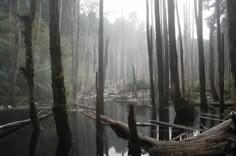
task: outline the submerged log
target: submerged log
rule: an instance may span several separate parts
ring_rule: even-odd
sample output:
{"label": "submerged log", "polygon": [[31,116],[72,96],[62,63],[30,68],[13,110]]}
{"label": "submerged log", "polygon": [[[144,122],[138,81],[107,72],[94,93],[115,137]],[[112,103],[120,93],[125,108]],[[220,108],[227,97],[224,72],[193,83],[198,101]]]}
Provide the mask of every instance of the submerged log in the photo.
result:
{"label": "submerged log", "polygon": [[[236,115],[233,115],[231,118],[212,128],[204,132],[197,136],[187,139],[180,141],[159,141],[150,137],[144,135],[139,132],[138,137],[140,147],[144,149],[148,152],[157,155],[178,155],[191,156],[196,155],[194,156],[213,155],[224,155],[226,151],[234,151],[236,143]],[[130,137],[129,134],[129,129],[127,125],[119,121],[117,121],[105,116],[101,116],[101,120],[115,132],[117,136],[128,141]],[[91,113],[81,112],[86,116],[95,120],[96,120],[96,115]]]}

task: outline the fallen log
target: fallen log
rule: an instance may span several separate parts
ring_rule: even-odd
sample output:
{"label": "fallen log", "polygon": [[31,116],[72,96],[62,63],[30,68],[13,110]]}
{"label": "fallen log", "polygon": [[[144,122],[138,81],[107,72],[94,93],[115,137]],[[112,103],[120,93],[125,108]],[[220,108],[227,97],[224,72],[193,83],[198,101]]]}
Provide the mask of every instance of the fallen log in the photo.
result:
{"label": "fallen log", "polygon": [[[141,148],[154,155],[175,156],[175,155],[192,156],[209,156],[224,155],[226,151],[234,151],[236,143],[236,114],[229,119],[210,129],[204,132],[197,136],[187,139],[180,141],[159,141],[150,137],[144,135],[140,133],[138,135],[138,140]],[[117,136],[125,140],[129,140],[129,129],[127,125],[119,121],[117,121],[105,116],[101,116],[101,120],[115,132]],[[81,112],[86,116],[95,120],[96,120],[96,115],[91,113]]]}
{"label": "fallen log", "polygon": [[[22,129],[30,125],[31,125],[31,120],[29,119],[25,119],[27,120],[23,120],[10,123],[3,125],[0,126],[0,139],[3,139],[8,136],[16,132],[17,131]],[[52,113],[48,113],[48,114],[40,116],[38,119],[40,120],[38,121],[42,121],[48,118],[53,115]]]}

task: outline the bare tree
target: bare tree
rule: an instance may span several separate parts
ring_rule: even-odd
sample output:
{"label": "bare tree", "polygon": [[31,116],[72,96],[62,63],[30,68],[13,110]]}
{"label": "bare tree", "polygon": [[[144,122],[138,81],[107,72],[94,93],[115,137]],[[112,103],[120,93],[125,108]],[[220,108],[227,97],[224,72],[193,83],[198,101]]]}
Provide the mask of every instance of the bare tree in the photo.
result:
{"label": "bare tree", "polygon": [[103,33],[103,0],[100,0],[99,21],[99,36],[98,59],[98,76],[96,81],[97,93],[97,97],[96,116],[97,117],[96,124],[96,145],[97,149],[96,154],[98,156],[103,156],[104,152],[103,148],[104,140],[103,142],[104,128],[102,124],[101,125],[100,115],[103,115],[104,113],[104,97],[103,92],[104,94],[104,71],[103,73],[104,68],[103,57],[104,57],[103,50],[103,40],[104,42]]}
{"label": "bare tree", "polygon": [[[164,79],[163,66],[163,56],[162,43],[161,30],[160,17],[159,4],[159,0],[155,0],[155,15],[156,37],[156,47],[158,71],[158,92],[159,110],[159,120],[162,121],[168,122],[168,105],[165,105],[164,100],[164,82],[163,77]],[[168,140],[169,138],[168,128],[164,127],[159,127],[159,139],[164,140]]]}
{"label": "bare tree", "polygon": [[220,106],[221,118],[223,118],[224,104],[224,57],[223,48],[221,46],[221,34],[220,17],[220,7],[219,5],[220,1],[218,0],[216,0],[215,5],[216,15],[217,31],[217,39],[218,59],[218,63],[219,79],[220,96]]}
{"label": "bare tree", "polygon": [[33,45],[32,41],[34,20],[35,20],[36,8],[36,0],[32,0],[30,4],[30,11],[29,15],[22,16],[20,17],[23,22],[25,28],[23,32],[25,38],[24,39],[25,46],[26,50],[26,58],[25,65],[24,69],[22,66],[21,71],[25,77],[26,81],[27,81],[29,98],[30,116],[31,122],[33,126],[33,130],[30,142],[30,152],[29,150],[30,156],[34,156],[38,140],[39,134],[40,136],[40,131],[39,122],[37,116],[36,108],[34,102],[35,102],[34,97],[34,69],[33,50]]}
{"label": "bare tree", "polygon": [[[149,75],[150,81],[150,95],[152,108],[151,113],[151,118],[152,120],[156,120],[157,118],[156,108],[155,99],[154,83],[153,76],[153,63],[152,56],[153,58],[152,47],[152,39],[150,31],[150,28],[151,30],[152,33],[152,27],[151,29],[149,23],[149,2],[150,1],[146,0],[146,23],[147,39],[148,54],[149,64],[149,71],[150,77]],[[152,126],[151,128],[150,135],[151,137],[156,138],[156,126]]]}
{"label": "bare tree", "polygon": [[219,101],[219,97],[216,91],[215,84],[215,69],[214,64],[215,66],[215,62],[214,47],[213,49],[214,45],[214,36],[213,38],[214,32],[214,23],[213,21],[209,21],[211,22],[210,25],[210,37],[209,42],[210,40],[209,51],[209,74],[210,84],[212,96],[214,101]]}
{"label": "bare tree", "polygon": [[179,15],[178,4],[176,0],[175,1],[176,7],[177,19],[179,34],[179,38],[180,44],[179,42],[180,46],[180,55],[181,71],[181,77],[182,89],[182,93],[184,97],[185,94],[185,79],[184,64],[184,51],[183,46],[182,33],[181,28]]}
{"label": "bare tree", "polygon": [[165,58],[164,63],[164,82],[165,102],[163,102],[167,105],[165,106],[168,106],[169,96],[169,70],[170,72],[169,67],[169,53],[168,32],[167,15],[166,16],[167,12],[166,5],[166,0],[164,0],[163,3],[163,19],[164,35],[164,55],[165,53],[164,60]]}
{"label": "bare tree", "polygon": [[236,1],[234,0],[227,0],[227,5],[228,21],[228,29],[230,49],[231,63],[231,70],[233,78],[234,84],[234,96],[236,102],[236,60],[235,62],[236,58],[236,17],[235,19],[236,11]]}
{"label": "bare tree", "polygon": [[59,25],[59,14],[58,1],[56,0],[50,0],[49,3],[49,17],[50,15],[49,24],[50,48],[51,64],[52,79],[53,101],[53,108],[54,116],[58,138],[58,143],[56,153],[57,156],[68,156],[72,143],[72,137],[71,132],[69,127],[67,111],[66,100],[65,89],[64,78],[64,74],[62,65],[62,61],[61,54],[62,56],[61,47],[61,43]]}
{"label": "bare tree", "polygon": [[[198,43],[198,47],[199,65],[199,69],[200,87],[200,100],[201,106],[200,104],[201,110],[201,112],[206,113],[207,111],[207,107],[206,90],[205,71],[205,63],[203,41],[203,27],[202,20],[203,22],[202,15],[202,0],[198,0],[198,4],[197,6],[197,1],[195,0],[195,17],[197,32]],[[201,123],[204,125],[205,125],[205,120],[203,119]],[[198,10],[197,8],[198,5]]]}
{"label": "bare tree", "polygon": [[[73,51],[72,63],[73,69],[72,67],[73,79],[73,102],[76,102],[78,89],[78,79],[79,61],[79,24],[80,6],[80,0],[74,0],[73,13],[73,20],[72,20],[74,24],[73,23],[72,36],[72,47]],[[62,1],[64,0],[60,0]]]}

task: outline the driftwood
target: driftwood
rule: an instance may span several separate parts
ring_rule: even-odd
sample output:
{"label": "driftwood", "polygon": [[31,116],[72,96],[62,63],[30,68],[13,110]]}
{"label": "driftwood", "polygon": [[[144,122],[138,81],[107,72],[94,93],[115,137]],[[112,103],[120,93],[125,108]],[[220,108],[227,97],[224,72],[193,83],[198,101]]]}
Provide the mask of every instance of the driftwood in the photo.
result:
{"label": "driftwood", "polygon": [[[236,114],[229,119],[214,127],[206,131],[195,137],[191,137],[191,138],[180,141],[159,141],[157,140],[139,133],[138,136],[139,145],[148,152],[153,154],[169,156],[170,155],[179,155],[190,156],[194,155],[199,156],[208,155],[206,156],[213,155],[224,155],[226,151],[231,151],[235,150],[236,136]],[[105,116],[101,116],[101,120],[115,132],[117,136],[125,140],[129,140],[129,129],[127,125],[119,121],[116,121],[110,118]],[[96,115],[91,113],[81,112],[85,115],[90,118],[96,120]]]}

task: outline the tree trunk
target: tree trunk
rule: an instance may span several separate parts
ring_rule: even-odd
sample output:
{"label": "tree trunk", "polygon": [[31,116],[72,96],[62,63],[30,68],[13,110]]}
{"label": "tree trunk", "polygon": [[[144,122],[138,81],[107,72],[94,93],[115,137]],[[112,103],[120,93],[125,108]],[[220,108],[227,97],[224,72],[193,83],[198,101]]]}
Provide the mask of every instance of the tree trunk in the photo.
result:
{"label": "tree trunk", "polygon": [[74,67],[73,70],[73,77],[74,75],[73,82],[73,102],[76,102],[77,98],[78,86],[78,79],[79,63],[79,24],[80,8],[80,0],[75,0],[74,13],[74,20],[75,24],[74,29],[75,32],[71,34],[75,36],[72,38],[73,46],[72,46],[74,54],[73,59],[72,57],[73,62],[72,62]]}
{"label": "tree trunk", "polygon": [[32,40],[33,32],[33,28],[36,11],[36,0],[32,0],[30,4],[30,14],[25,16],[22,16],[21,19],[23,21],[25,29],[24,31],[24,35],[25,39],[24,40],[26,51],[26,57],[25,68],[21,68],[21,71],[24,75],[26,79],[28,87],[29,98],[30,116],[31,121],[33,126],[33,130],[30,142],[30,152],[29,150],[30,156],[34,156],[36,151],[37,141],[38,143],[38,138],[40,134],[40,130],[39,123],[37,116],[36,108],[34,102],[34,70],[33,51],[33,45]]}
{"label": "tree trunk", "polygon": [[[153,58],[152,47],[152,40],[150,34],[149,16],[149,4],[148,0],[146,0],[146,23],[147,39],[148,54],[149,64],[149,71],[150,77],[149,75],[150,81],[150,95],[152,108],[151,113],[151,118],[152,120],[156,120],[157,118],[156,108],[155,99],[154,85],[153,74],[153,63],[152,56]],[[150,136],[154,138],[156,138],[156,126],[152,126],[150,132]],[[152,28],[151,29],[152,31]]]}
{"label": "tree trunk", "polygon": [[15,103],[16,102],[15,97],[15,92],[16,86],[17,76],[19,65],[19,59],[20,55],[19,51],[20,47],[20,30],[18,21],[17,16],[18,11],[19,7],[19,1],[17,0],[15,0],[13,8],[14,12],[13,12],[16,23],[17,21],[16,26],[15,35],[14,54],[12,64],[12,69],[10,75],[10,80],[11,84],[10,85],[10,95],[9,100],[10,98],[10,103],[8,103],[12,106],[16,106]]}
{"label": "tree trunk", "polygon": [[220,1],[218,0],[216,0],[215,3],[216,16],[217,28],[217,41],[218,57],[218,68],[219,80],[220,96],[220,113],[221,119],[223,119],[224,107],[224,63],[223,65],[224,61],[224,55],[222,50],[223,50],[221,46],[222,42],[221,41],[221,34],[220,17],[221,17],[220,14],[220,3],[219,5]]}
{"label": "tree trunk", "polygon": [[134,106],[130,105],[129,108],[128,124],[129,128],[129,134],[130,138],[128,144],[129,152],[128,150],[128,155],[131,156],[141,156],[141,148],[139,146],[138,136],[136,124],[135,114],[134,110]]}
{"label": "tree trunk", "polygon": [[[164,34],[164,47],[165,53],[164,60],[165,58],[164,65],[164,96],[165,100],[164,98],[164,104],[167,106],[165,107],[169,107],[169,102],[168,104],[169,100],[169,70],[170,72],[169,67],[169,49],[168,30],[167,19],[166,12],[167,14],[166,4],[166,0],[164,0],[163,3],[163,18]],[[166,117],[169,117],[169,114],[166,114]]]}
{"label": "tree trunk", "polygon": [[71,132],[69,127],[67,111],[66,102],[66,96],[64,80],[64,74],[62,64],[62,57],[60,36],[59,23],[59,14],[58,1],[56,0],[50,0],[49,3],[49,14],[50,18],[49,23],[50,48],[51,64],[52,79],[53,101],[53,108],[54,116],[58,138],[58,143],[56,153],[57,156],[68,156],[72,143],[72,137]]}
{"label": "tree trunk", "polygon": [[[159,4],[159,0],[156,0],[155,3],[155,14],[156,38],[156,50],[157,56],[158,74],[158,89],[159,111],[159,120],[161,121],[168,122],[168,105],[165,105],[164,100],[164,82],[163,77],[164,79],[163,66],[163,52],[162,47],[161,28],[160,19]],[[159,127],[159,139],[162,140],[169,140],[169,133],[168,128],[164,127]]]}
{"label": "tree trunk", "polygon": [[181,28],[179,15],[178,4],[176,0],[175,1],[176,6],[177,20],[179,33],[180,47],[180,54],[181,70],[181,77],[182,89],[182,93],[184,97],[185,94],[185,79],[184,64],[184,52],[183,48],[182,33]]}
{"label": "tree trunk", "polygon": [[103,130],[104,128],[102,124],[101,125],[100,115],[103,115],[104,113],[104,99],[103,95],[104,91],[104,71],[103,73],[104,68],[103,57],[104,57],[103,52],[103,39],[104,41],[103,34],[103,0],[100,0],[99,19],[99,39],[98,55],[99,53],[98,59],[99,57],[98,64],[98,71],[97,88],[97,107],[96,105],[97,119],[98,119],[96,123],[96,149],[97,147],[96,155],[99,156],[103,156],[104,152],[103,147],[103,138],[104,134]]}
{"label": "tree trunk", "polygon": [[215,84],[215,62],[214,47],[213,49],[214,45],[214,39],[213,35],[214,29],[213,31],[214,27],[214,25],[215,24],[211,23],[210,28],[210,36],[209,43],[210,41],[209,49],[210,47],[209,52],[209,74],[210,84],[212,96],[214,101],[219,101],[219,97],[216,91]]}
{"label": "tree trunk", "polygon": [[[168,10],[169,16],[168,20],[169,26],[169,38],[170,58],[170,64],[171,78],[172,90],[174,107],[176,112],[176,115],[174,123],[177,124],[184,125],[188,126],[193,123],[194,119],[195,110],[194,110],[193,106],[190,105],[186,103],[185,99],[182,96],[180,90],[179,80],[178,63],[176,46],[175,31],[175,11],[174,0],[168,0]],[[181,129],[180,131],[173,131],[173,135],[172,136],[174,137],[182,133]]]}
{"label": "tree trunk", "polygon": [[236,103],[236,60],[235,62],[236,58],[236,17],[235,19],[236,11],[236,1],[234,0],[227,0],[227,4],[228,20],[228,29],[230,49],[231,66],[231,70],[233,79],[234,87],[234,91],[235,105]]}
{"label": "tree trunk", "polygon": [[[203,113],[207,113],[207,103],[206,94],[205,87],[206,89],[205,72],[205,61],[204,54],[203,37],[203,27],[202,20],[203,22],[202,15],[202,0],[198,0],[198,10],[197,12],[197,7],[196,0],[195,1],[195,18],[197,31],[198,47],[199,65],[199,70],[200,88],[200,96],[201,106],[200,104],[201,112]],[[202,118],[201,124],[206,125],[206,121],[203,119]]]}

